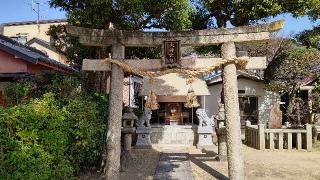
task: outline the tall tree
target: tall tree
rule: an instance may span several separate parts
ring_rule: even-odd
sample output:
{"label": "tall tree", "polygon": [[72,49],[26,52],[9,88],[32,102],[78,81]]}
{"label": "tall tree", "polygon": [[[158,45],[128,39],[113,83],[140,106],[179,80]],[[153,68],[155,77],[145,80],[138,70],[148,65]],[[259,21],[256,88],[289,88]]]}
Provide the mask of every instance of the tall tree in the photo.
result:
{"label": "tall tree", "polygon": [[91,28],[108,28],[110,23],[112,23],[116,29],[141,30],[145,28],[158,28],[170,30],[182,30],[190,27],[192,23],[188,20],[190,8],[188,0],[159,0],[157,1],[151,0],[82,0],[51,0],[50,3],[51,7],[60,8],[67,12],[68,22],[72,25],[78,25]]}
{"label": "tall tree", "polygon": [[314,20],[320,18],[320,1],[316,0],[192,0],[194,6],[203,11],[206,11],[208,16],[209,20],[207,25],[216,27],[220,28],[222,27],[226,27],[228,23],[234,26],[242,26],[250,24],[256,23],[261,20],[265,20],[270,17],[285,13],[289,13],[296,17],[307,15]]}

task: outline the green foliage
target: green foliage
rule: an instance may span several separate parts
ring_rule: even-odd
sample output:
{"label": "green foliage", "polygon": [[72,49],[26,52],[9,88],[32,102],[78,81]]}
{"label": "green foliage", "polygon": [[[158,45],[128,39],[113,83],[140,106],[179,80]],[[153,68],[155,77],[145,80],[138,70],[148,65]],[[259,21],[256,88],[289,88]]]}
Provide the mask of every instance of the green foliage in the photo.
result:
{"label": "green foliage", "polygon": [[303,45],[308,47],[311,48],[316,48],[320,49],[320,26],[316,26],[311,30],[306,30],[300,33],[296,36],[297,41]]}
{"label": "green foliage", "polygon": [[32,89],[30,89],[30,95],[34,98],[39,98],[44,94],[49,92],[54,93],[59,102],[64,103],[69,99],[75,96],[81,92],[81,84],[83,84],[84,80],[82,76],[81,75],[73,74],[68,74],[68,75],[51,71],[46,71],[36,75],[27,82],[32,85]]}
{"label": "green foliage", "polygon": [[162,28],[174,30],[180,30],[189,28],[191,24],[188,18],[190,8],[188,0],[161,0],[157,1],[151,0],[133,0],[129,1],[125,0],[115,0],[117,1],[109,0],[51,0],[49,4],[53,7],[60,8],[66,11],[68,16],[68,22],[73,25],[77,24],[84,27],[95,28],[108,28],[110,23],[112,23],[116,29],[140,30],[144,28]]}
{"label": "green foliage", "polygon": [[6,100],[10,100],[13,104],[18,104],[23,102],[28,96],[30,92],[30,84],[23,82],[19,83],[13,83],[8,86],[6,86],[5,90],[6,94],[5,98]]}
{"label": "green foliage", "polygon": [[72,175],[72,167],[69,161],[64,157],[67,152],[68,138],[68,126],[65,117],[65,111],[59,108],[54,98],[53,94],[46,94],[41,100],[33,100],[27,104],[14,106],[8,109],[2,110],[0,118],[1,126],[1,130],[6,132],[1,138],[1,144],[3,144],[4,152],[4,159],[2,169],[0,172],[5,173],[0,175],[6,179],[51,179],[70,178]]}
{"label": "green foliage", "polygon": [[291,13],[295,17],[306,15],[313,19],[316,19],[320,17],[320,1],[316,0],[193,0],[192,2],[200,9],[203,11],[207,11],[210,15],[209,19],[211,19],[208,24],[215,24],[214,28],[215,27],[225,27],[229,21],[233,26],[241,26],[256,23],[260,20],[264,20],[271,17],[284,13]]}
{"label": "green foliage", "polygon": [[0,177],[7,179],[69,179],[76,175],[82,170],[96,166],[100,163],[102,153],[105,146],[107,111],[107,96],[100,94],[92,94],[81,89],[80,86],[84,81],[81,77],[69,75],[60,75],[48,72],[31,78],[23,84],[29,87],[28,97],[23,104],[13,104],[7,108],[0,108]]}
{"label": "green foliage", "polygon": [[267,68],[265,72],[265,79],[268,83],[269,90],[278,91],[282,91],[291,93],[295,93],[299,85],[300,81],[304,78],[309,76],[312,74],[312,70],[320,63],[320,51],[316,49],[309,49],[301,47],[299,47],[289,50],[283,52],[270,63]]}
{"label": "green foliage", "polygon": [[105,131],[106,127],[105,118],[103,120],[99,117],[98,104],[91,100],[93,98],[79,96],[78,98],[72,99],[66,107],[68,123],[70,123],[70,126],[72,129],[69,135],[71,144],[69,146],[69,153],[72,163],[78,172],[81,168],[86,167],[92,167],[96,166],[98,161],[101,157],[101,153],[103,149],[105,142]]}
{"label": "green foliage", "polygon": [[151,47],[147,48],[143,47],[127,47],[126,50],[126,58],[129,59],[142,59],[146,58],[151,59],[160,59],[161,57],[161,48],[157,47]]}

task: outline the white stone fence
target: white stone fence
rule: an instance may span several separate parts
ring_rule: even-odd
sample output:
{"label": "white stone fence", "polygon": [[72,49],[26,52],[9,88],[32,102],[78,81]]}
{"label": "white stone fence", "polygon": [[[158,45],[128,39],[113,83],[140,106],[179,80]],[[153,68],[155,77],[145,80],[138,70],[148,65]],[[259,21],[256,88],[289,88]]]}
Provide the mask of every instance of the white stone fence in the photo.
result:
{"label": "white stone fence", "polygon": [[305,149],[311,152],[312,148],[312,125],[306,124],[305,129],[288,129],[284,128],[280,129],[266,129],[264,124],[255,125],[251,125],[250,121],[247,120],[245,130],[245,143],[250,147],[255,148],[260,150],[269,149],[271,150],[276,149],[280,150],[285,149],[289,150],[296,149],[298,150]]}

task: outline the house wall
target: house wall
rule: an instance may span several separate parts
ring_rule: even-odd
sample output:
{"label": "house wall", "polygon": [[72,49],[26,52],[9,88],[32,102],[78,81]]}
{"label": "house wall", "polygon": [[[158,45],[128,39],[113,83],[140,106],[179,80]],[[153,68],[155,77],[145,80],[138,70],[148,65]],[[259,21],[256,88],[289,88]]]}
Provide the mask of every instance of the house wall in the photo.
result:
{"label": "house wall", "polygon": [[[245,90],[245,94],[240,94],[239,96],[243,95],[244,96],[257,96],[258,98],[258,118],[260,123],[265,123],[269,120],[269,116],[270,110],[273,104],[276,103],[279,99],[279,94],[265,90],[265,86],[263,82],[258,82],[246,79],[238,79],[238,90]],[[222,83],[219,83],[208,87],[211,94],[210,96],[205,96],[205,108],[208,115],[210,117],[218,112],[218,107],[219,103],[221,100],[221,95]]]}
{"label": "house wall", "polygon": [[14,73],[23,72],[27,72],[27,63],[18,58],[16,58],[12,55],[8,53],[1,50],[0,51],[0,73]]}
{"label": "house wall", "polygon": [[41,51],[46,53],[49,57],[50,58],[60,62],[61,63],[66,64],[66,59],[67,61],[66,57],[60,54],[45,47],[43,47],[43,46],[36,43],[31,44],[30,46],[35,48]]}
{"label": "house wall", "polygon": [[36,74],[42,72],[40,71],[49,70],[54,70],[52,69],[38,64],[34,64],[28,63],[28,67],[27,65],[28,69],[27,72],[31,74]]}
{"label": "house wall", "polygon": [[49,36],[46,34],[50,26],[52,25],[67,24],[64,22],[62,23],[52,23],[40,24],[40,31],[38,31],[38,25],[36,24],[22,25],[4,26],[3,29],[3,35],[10,37],[15,36],[20,33],[26,33],[28,34],[27,39],[27,41],[31,40],[32,38],[36,37],[45,41],[50,42],[50,36]]}
{"label": "house wall", "polygon": [[23,60],[19,58],[17,58],[10,54],[6,52],[0,50],[0,73],[27,73],[36,74],[44,70],[50,70],[50,68],[43,66],[39,64],[33,64]]}

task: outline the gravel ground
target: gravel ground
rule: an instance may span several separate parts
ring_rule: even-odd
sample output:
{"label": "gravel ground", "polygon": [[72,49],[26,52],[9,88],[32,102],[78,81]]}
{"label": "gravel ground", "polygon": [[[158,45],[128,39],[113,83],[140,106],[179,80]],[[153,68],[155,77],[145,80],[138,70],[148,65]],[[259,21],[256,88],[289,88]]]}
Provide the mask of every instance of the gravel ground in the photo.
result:
{"label": "gravel ground", "polygon": [[[311,152],[292,150],[294,151],[269,151],[271,150],[259,151],[243,145],[245,163],[245,175],[248,180],[296,180],[320,180],[320,142],[314,146],[314,150]],[[155,146],[153,150],[132,150],[133,158],[128,163],[127,168],[120,174],[121,180],[136,180],[153,179],[159,159],[160,152],[165,152],[173,149],[177,152],[185,152],[190,154],[190,159],[194,180],[200,180],[227,179],[228,171],[227,166],[227,162],[218,162],[214,160],[217,151],[216,147],[212,149],[200,151],[194,147],[189,147],[189,148],[177,146],[175,147],[166,145],[165,147]],[[87,174],[79,179],[104,179],[100,174]]]}
{"label": "gravel ground", "polygon": [[[260,151],[244,146],[245,168],[245,173],[246,179],[263,180],[271,179],[274,180],[278,179],[285,180],[297,179],[312,180],[320,179],[320,151],[316,150],[312,152],[298,151],[292,150],[294,151],[270,151],[266,150],[264,151]],[[212,179],[226,179],[228,174],[227,167],[227,162],[218,162],[213,160],[214,151],[200,151],[194,148],[190,148],[190,153],[193,158],[192,161],[192,166],[195,180]]]}

